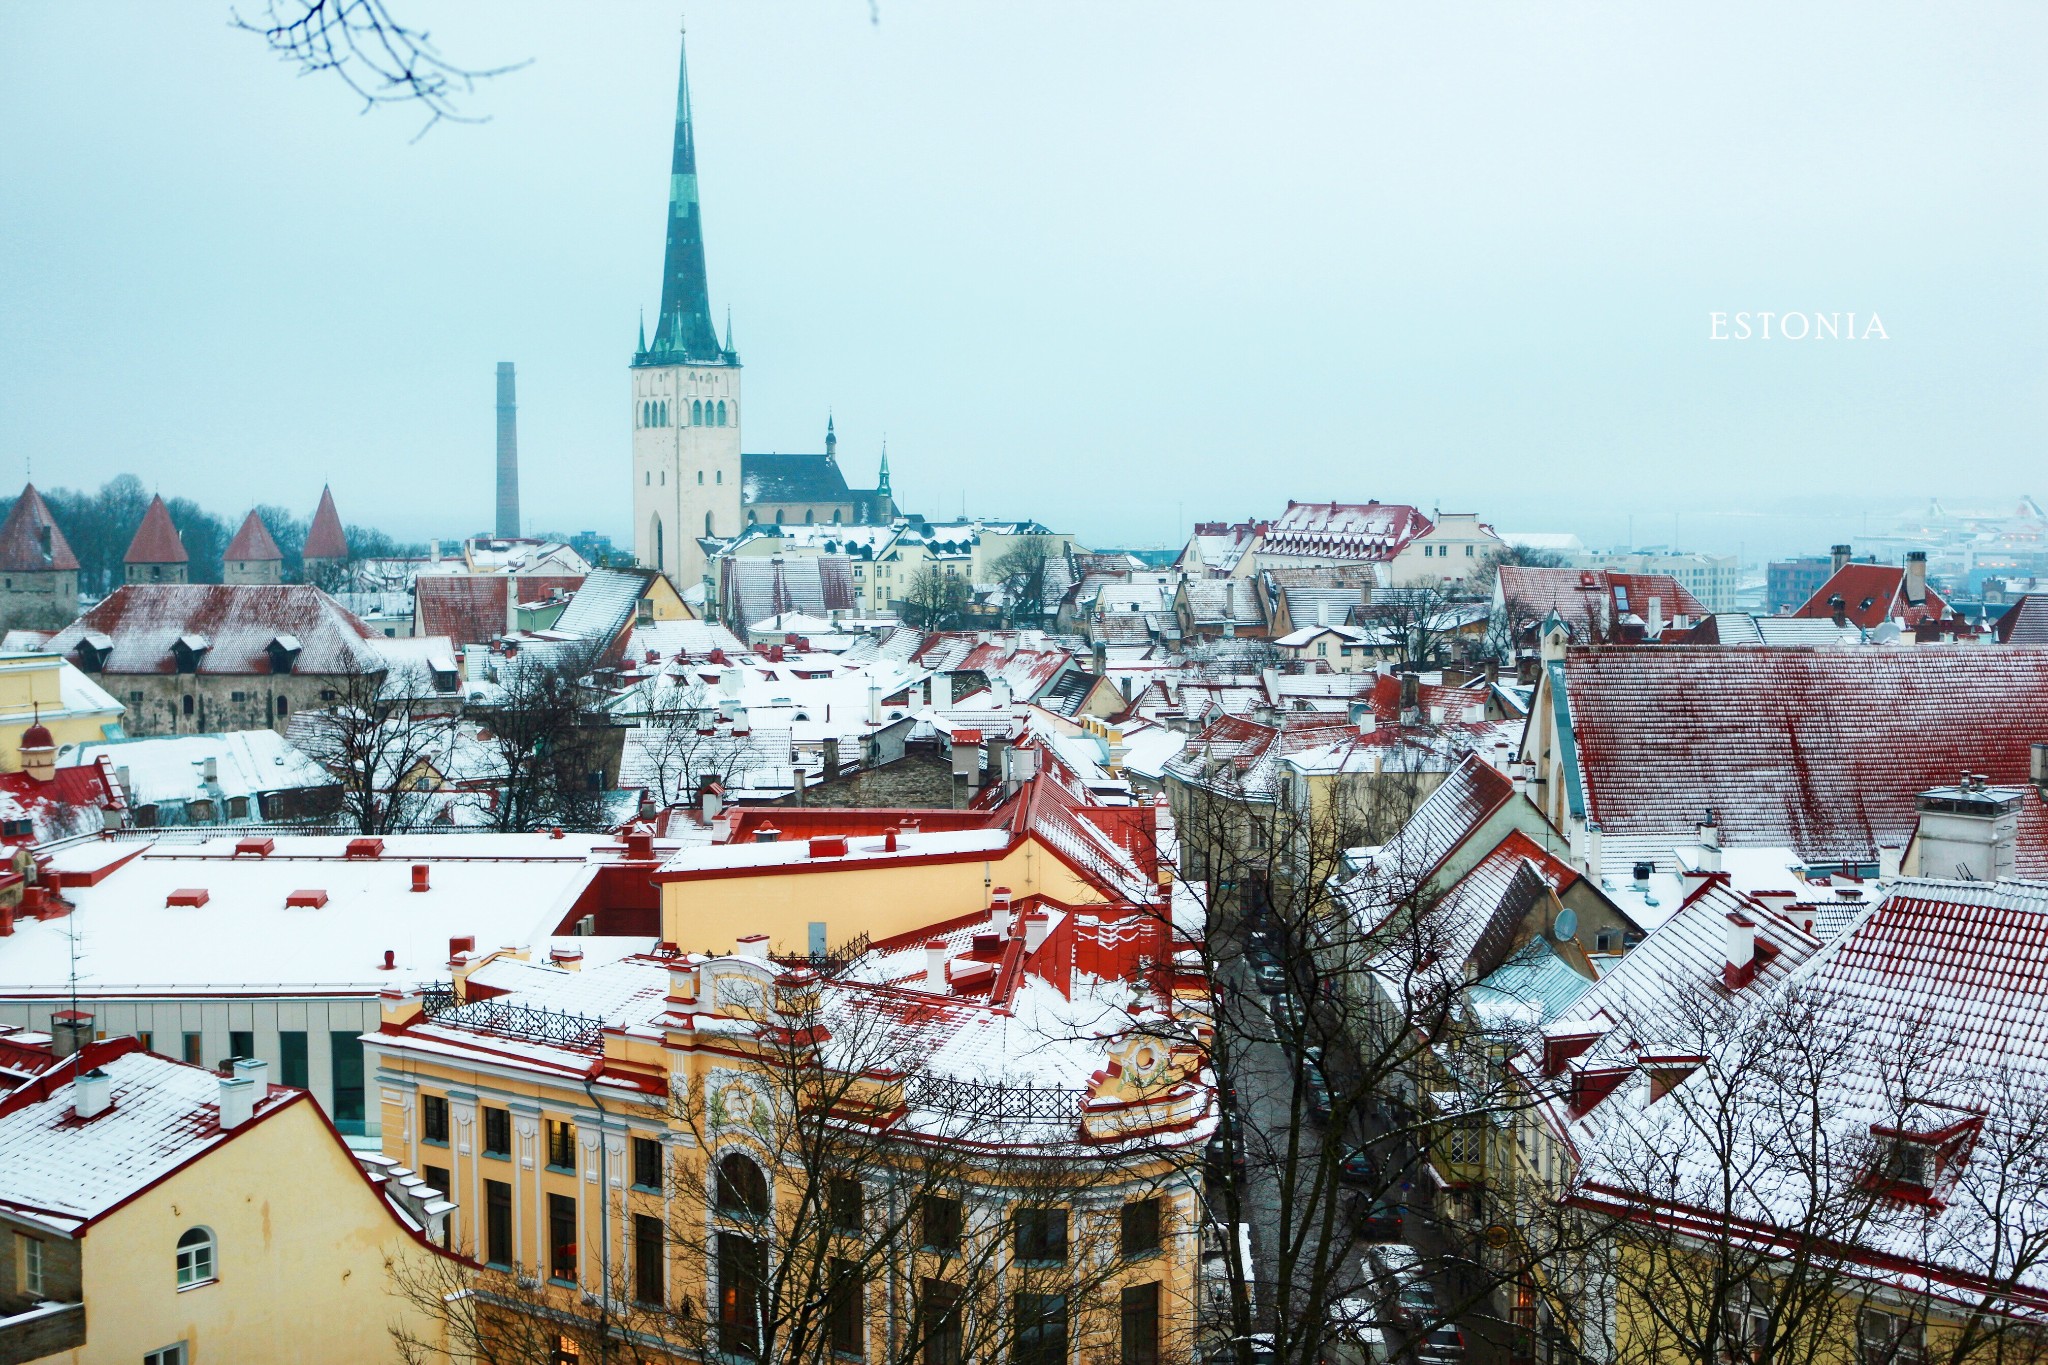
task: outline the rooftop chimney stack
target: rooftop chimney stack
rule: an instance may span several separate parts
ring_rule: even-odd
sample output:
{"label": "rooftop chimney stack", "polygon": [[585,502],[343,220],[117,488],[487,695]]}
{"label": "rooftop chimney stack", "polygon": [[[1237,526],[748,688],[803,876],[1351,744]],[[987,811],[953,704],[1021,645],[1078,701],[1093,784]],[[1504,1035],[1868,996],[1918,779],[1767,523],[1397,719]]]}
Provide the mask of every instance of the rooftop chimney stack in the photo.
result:
{"label": "rooftop chimney stack", "polygon": [[1699,848],[1698,866],[1701,871],[1717,872],[1722,870],[1722,850],[1718,826],[1713,812],[1709,810],[1697,827],[1697,840]]}
{"label": "rooftop chimney stack", "polygon": [[1045,910],[1031,910],[1024,913],[1025,944],[1027,952],[1036,952],[1048,936],[1050,928],[1050,916]]}
{"label": "rooftop chimney stack", "polygon": [[222,1131],[231,1131],[244,1125],[252,1119],[257,1097],[253,1080],[240,1077],[222,1077],[219,1082],[219,1121]]}
{"label": "rooftop chimney stack", "polygon": [[1747,972],[1753,963],[1755,954],[1755,929],[1752,922],[1738,914],[1729,914],[1726,918],[1726,974],[1731,978],[1738,978]]}
{"label": "rooftop chimney stack", "polygon": [[497,469],[495,535],[500,538],[517,538],[520,533],[520,524],[514,364],[508,361],[497,364]]}
{"label": "rooftop chimney stack", "polygon": [[2048,742],[2033,742],[2030,749],[2030,773],[2031,781],[2044,796],[2048,796]]}
{"label": "rooftop chimney stack", "polygon": [[1831,572],[1838,572],[1849,564],[1852,553],[1852,547],[1848,544],[1837,544],[1831,547]]}
{"label": "rooftop chimney stack", "polygon": [[931,939],[925,945],[926,963],[924,985],[926,990],[936,993],[946,993],[950,989],[946,973],[947,947],[942,939]]}
{"label": "rooftop chimney stack", "polygon": [[105,1111],[111,1105],[111,1079],[105,1071],[95,1068],[78,1076],[74,1083],[74,1107],[76,1118],[89,1119]]}
{"label": "rooftop chimney stack", "polygon": [[1905,559],[1905,598],[1908,603],[1916,606],[1925,602],[1927,594],[1927,553],[1922,549],[1907,552]]}

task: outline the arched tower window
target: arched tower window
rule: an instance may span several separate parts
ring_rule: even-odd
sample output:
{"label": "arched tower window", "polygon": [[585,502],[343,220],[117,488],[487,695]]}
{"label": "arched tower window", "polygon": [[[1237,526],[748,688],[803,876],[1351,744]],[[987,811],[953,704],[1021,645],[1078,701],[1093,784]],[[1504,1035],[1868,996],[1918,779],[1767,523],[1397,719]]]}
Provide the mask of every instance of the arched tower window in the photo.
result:
{"label": "arched tower window", "polygon": [[691,411],[691,426],[699,426],[703,424],[702,404],[700,400],[693,400]]}
{"label": "arched tower window", "polygon": [[784,524],[785,520],[785,514],[783,510],[778,509],[775,515],[775,522],[779,525]]}
{"label": "arched tower window", "polygon": [[660,425],[665,427],[670,425],[669,415],[670,413],[670,405],[668,400],[662,400],[660,404]]}
{"label": "arched tower window", "polygon": [[814,509],[807,509],[805,513],[805,524],[808,525],[814,524],[815,518]]}
{"label": "arched tower window", "polygon": [[661,568],[665,561],[665,546],[664,529],[658,513],[651,520],[651,530],[650,539],[653,547],[655,568]]}
{"label": "arched tower window", "polygon": [[726,403],[721,399],[717,404],[717,426],[722,427],[727,425]]}
{"label": "arched tower window", "polygon": [[707,511],[705,515],[705,536],[715,536],[713,521],[713,514]]}
{"label": "arched tower window", "polygon": [[701,469],[697,472],[696,481],[699,486],[702,486],[704,482],[704,474]]}
{"label": "arched tower window", "polygon": [[718,1175],[716,1203],[720,1211],[755,1217],[765,1216],[768,1210],[768,1196],[765,1178],[759,1166],[745,1156],[735,1152],[720,1158],[717,1170]]}

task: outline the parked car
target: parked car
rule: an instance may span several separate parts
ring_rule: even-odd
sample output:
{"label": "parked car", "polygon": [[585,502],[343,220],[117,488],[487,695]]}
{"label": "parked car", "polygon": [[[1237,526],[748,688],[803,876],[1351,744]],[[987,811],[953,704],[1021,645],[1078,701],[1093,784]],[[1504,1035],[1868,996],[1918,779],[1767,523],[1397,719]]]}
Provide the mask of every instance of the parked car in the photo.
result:
{"label": "parked car", "polygon": [[1319,1072],[1311,1070],[1304,1073],[1303,1084],[1308,1111],[1312,1120],[1320,1124],[1327,1124],[1332,1114],[1332,1103],[1328,1087]]}
{"label": "parked car", "polygon": [[1336,1301],[1329,1307],[1327,1340],[1321,1357],[1322,1365],[1387,1365],[1389,1352],[1383,1333],[1378,1324],[1375,1305],[1369,1299],[1351,1298]]}
{"label": "parked car", "polygon": [[1454,1324],[1440,1324],[1410,1344],[1414,1359],[1427,1365],[1450,1365],[1455,1362],[1462,1362],[1466,1357],[1466,1345],[1462,1332]]}
{"label": "parked car", "polygon": [[1421,1258],[1413,1247],[1399,1242],[1371,1246],[1367,1251],[1365,1265],[1368,1279],[1376,1279],[1391,1287],[1406,1278],[1420,1277],[1421,1271]]}
{"label": "parked car", "polygon": [[1370,1154],[1361,1147],[1347,1147],[1341,1154],[1338,1164],[1338,1176],[1341,1182],[1349,1184],[1372,1184],[1376,1175],[1376,1167]]}
{"label": "parked car", "polygon": [[1390,1313],[1397,1322],[1410,1326],[1430,1320],[1437,1314],[1438,1304],[1433,1285],[1427,1279],[1417,1276],[1401,1280],[1389,1303]]}
{"label": "parked car", "polygon": [[1380,1198],[1354,1195],[1347,1206],[1347,1214],[1355,1235],[1370,1242],[1395,1242],[1403,1235],[1404,1215],[1401,1206]]}
{"label": "parked car", "polygon": [[1287,973],[1276,961],[1268,960],[1254,963],[1252,970],[1254,981],[1259,991],[1269,995],[1278,995],[1288,990],[1289,984]]}
{"label": "parked car", "polygon": [[1237,1176],[1243,1174],[1246,1164],[1242,1138],[1235,1136],[1227,1143],[1223,1134],[1219,1131],[1211,1137],[1204,1146],[1204,1162],[1211,1173],[1220,1176]]}

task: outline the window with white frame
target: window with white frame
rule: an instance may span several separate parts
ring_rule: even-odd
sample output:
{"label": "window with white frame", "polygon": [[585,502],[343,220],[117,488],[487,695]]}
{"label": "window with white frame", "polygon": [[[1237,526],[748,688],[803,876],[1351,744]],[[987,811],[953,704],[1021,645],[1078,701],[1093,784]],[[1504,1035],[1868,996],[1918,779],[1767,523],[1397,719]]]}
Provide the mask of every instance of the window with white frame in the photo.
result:
{"label": "window with white frame", "polygon": [[176,1265],[177,1287],[181,1290],[213,1282],[217,1278],[215,1236],[206,1228],[194,1228],[187,1231],[179,1238],[176,1249]]}
{"label": "window with white frame", "polygon": [[17,1263],[20,1268],[20,1290],[26,1294],[41,1296],[44,1292],[44,1245],[40,1239],[23,1234],[17,1234]]}
{"label": "window with white frame", "polygon": [[189,1358],[186,1343],[180,1342],[146,1353],[143,1359],[144,1365],[188,1365]]}

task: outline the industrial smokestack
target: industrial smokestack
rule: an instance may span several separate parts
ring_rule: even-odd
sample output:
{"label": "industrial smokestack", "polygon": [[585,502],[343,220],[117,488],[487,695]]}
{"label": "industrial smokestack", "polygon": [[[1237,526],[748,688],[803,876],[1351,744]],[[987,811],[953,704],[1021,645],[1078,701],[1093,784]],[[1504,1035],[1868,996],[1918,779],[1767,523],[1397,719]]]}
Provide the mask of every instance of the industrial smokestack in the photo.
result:
{"label": "industrial smokestack", "polygon": [[520,523],[514,362],[499,362],[497,366],[497,477],[495,535],[500,538],[517,538],[520,533]]}

